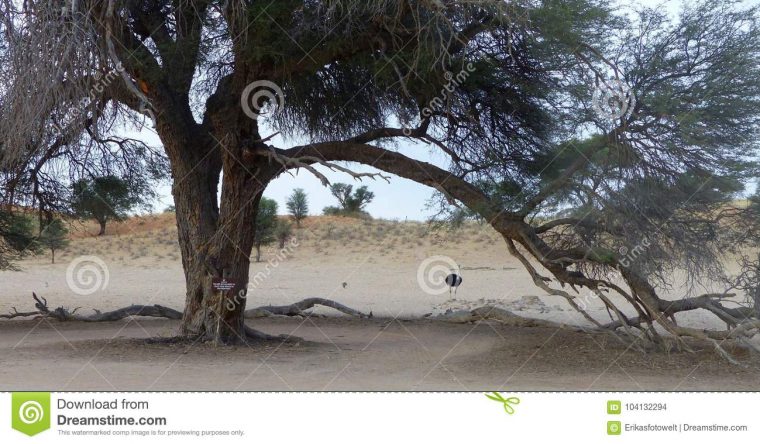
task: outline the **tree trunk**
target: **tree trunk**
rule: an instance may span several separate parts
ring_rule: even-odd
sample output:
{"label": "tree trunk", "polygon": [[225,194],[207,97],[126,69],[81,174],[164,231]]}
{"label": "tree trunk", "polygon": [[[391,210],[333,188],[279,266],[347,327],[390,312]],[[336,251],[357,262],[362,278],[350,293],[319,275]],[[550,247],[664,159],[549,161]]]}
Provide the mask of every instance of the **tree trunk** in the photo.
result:
{"label": "tree trunk", "polygon": [[52,260],[51,261],[52,264],[55,264],[55,250],[53,249],[51,249]]}
{"label": "tree trunk", "polygon": [[[240,78],[238,88],[231,87],[232,77],[223,79],[217,92],[208,99],[208,113],[202,124],[196,123],[190,108],[184,105],[186,98],[159,97],[155,100],[165,105],[157,117],[156,126],[171,165],[178,234],[186,283],[186,300],[181,325],[181,334],[219,343],[236,343],[244,341],[255,333],[243,323],[256,214],[261,196],[267,184],[276,176],[280,168],[265,161],[247,161],[245,153],[246,141],[261,139],[250,119],[240,112],[240,91],[246,86],[245,78]],[[221,176],[221,197],[218,201],[218,191]],[[223,281],[226,286],[222,291],[217,284]]]}
{"label": "tree trunk", "polygon": [[[186,281],[186,302],[181,325],[181,333],[190,336],[200,336],[205,340],[226,344],[246,341],[246,332],[243,315],[245,309],[256,212],[265,185],[272,178],[265,165],[254,175],[234,158],[215,159],[213,155],[196,163],[192,159],[204,159],[207,153],[201,148],[195,156],[185,156],[184,160],[172,161],[172,171],[175,182],[172,190],[175,202],[178,232]],[[220,204],[217,206],[217,185],[220,177],[217,160],[224,160],[224,171]],[[214,289],[214,283],[224,280],[232,287],[225,290]],[[206,149],[220,150],[215,146]]]}
{"label": "tree trunk", "polygon": [[255,261],[257,262],[261,262],[261,246],[260,244],[256,244],[255,246],[256,252],[256,256]]}
{"label": "tree trunk", "polygon": [[105,219],[97,221],[99,222],[100,230],[99,228],[98,236],[102,236],[105,234],[106,228],[106,223],[107,221]]}

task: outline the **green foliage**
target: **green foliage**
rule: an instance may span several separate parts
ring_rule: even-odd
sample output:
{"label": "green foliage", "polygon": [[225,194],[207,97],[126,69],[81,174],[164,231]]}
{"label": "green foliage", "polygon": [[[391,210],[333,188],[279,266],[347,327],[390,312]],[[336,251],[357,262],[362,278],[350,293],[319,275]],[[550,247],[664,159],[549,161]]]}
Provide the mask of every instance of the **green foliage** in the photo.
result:
{"label": "green foliage", "polygon": [[305,191],[301,188],[296,188],[287,200],[286,205],[289,213],[293,218],[296,223],[296,226],[300,228],[301,221],[308,215],[308,200]]}
{"label": "green foliage", "polygon": [[40,246],[51,251],[52,263],[55,263],[55,253],[56,251],[67,247],[69,243],[68,234],[69,232],[67,227],[61,219],[53,219],[43,230],[38,241]]}
{"label": "green foliage", "polygon": [[275,236],[277,240],[280,249],[284,248],[286,243],[292,236],[292,225],[290,222],[282,221],[278,221],[275,230]]}
{"label": "green foliage", "polygon": [[365,208],[374,198],[374,193],[368,190],[368,186],[361,186],[354,191],[352,185],[341,183],[336,183],[330,186],[331,194],[339,201],[340,207],[331,206],[324,208],[323,213],[326,215],[336,215],[354,217],[365,217],[369,216]]}
{"label": "green foliage", "polygon": [[278,223],[277,215],[278,207],[277,202],[272,199],[262,197],[259,203],[258,211],[256,217],[254,236],[254,246],[256,249],[256,262],[260,261],[261,255],[261,247],[270,244],[276,240],[276,231]]}
{"label": "green foliage", "polygon": [[16,269],[13,262],[30,253],[35,253],[39,247],[34,231],[31,219],[27,216],[0,209],[0,270],[7,269]]}
{"label": "green foliage", "polygon": [[0,212],[0,233],[3,237],[4,241],[12,248],[19,251],[29,249],[36,239],[34,231],[32,219],[26,215],[7,212]]}
{"label": "green foliage", "polygon": [[83,219],[95,219],[102,226],[99,235],[104,234],[107,221],[120,221],[125,219],[130,211],[138,207],[147,205],[149,197],[141,187],[132,187],[130,183],[115,176],[104,176],[88,180],[80,180],[74,183],[72,188],[73,196],[71,206],[76,216]]}

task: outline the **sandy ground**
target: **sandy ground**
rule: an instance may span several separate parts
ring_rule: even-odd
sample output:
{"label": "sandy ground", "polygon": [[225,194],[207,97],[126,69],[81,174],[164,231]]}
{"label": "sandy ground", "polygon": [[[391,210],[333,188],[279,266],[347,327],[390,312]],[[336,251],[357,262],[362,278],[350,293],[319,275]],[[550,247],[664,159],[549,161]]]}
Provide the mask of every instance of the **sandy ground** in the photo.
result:
{"label": "sandy ground", "polygon": [[[177,323],[163,320],[128,321],[109,324],[56,323],[44,321],[25,321],[4,325],[0,342],[0,390],[44,389],[63,390],[760,390],[760,369],[755,360],[749,369],[728,365],[709,349],[692,354],[641,353],[627,349],[609,337],[549,328],[512,328],[497,324],[462,325],[428,321],[404,321],[388,319],[363,320],[319,318],[313,319],[264,319],[256,325],[267,332],[299,335],[306,341],[296,344],[265,344],[236,347],[217,347],[206,344],[147,344],[142,338],[171,334]],[[751,359],[740,350],[734,351],[744,359]]]}
{"label": "sandy ground", "polygon": [[[252,263],[250,275],[262,277],[251,288],[248,306],[291,303],[306,297],[326,297],[376,316],[373,320],[352,320],[321,309],[315,313],[332,315],[328,318],[255,320],[256,327],[269,333],[291,333],[308,340],[298,346],[269,344],[247,348],[219,349],[204,344],[146,345],[137,339],[175,334],[177,323],[145,319],[97,325],[63,324],[44,321],[0,321],[0,385],[5,389],[198,389],[403,390],[526,389],[585,390],[760,389],[760,366],[750,356],[744,357],[750,370],[728,365],[709,350],[695,354],[642,354],[613,344],[608,337],[544,328],[517,329],[494,324],[458,325],[419,319],[426,314],[492,304],[500,306],[522,315],[582,326],[585,321],[560,298],[546,296],[536,289],[518,262],[510,257],[498,236],[486,227],[471,225],[455,233],[428,233],[424,224],[356,221],[321,218],[296,231],[297,244],[284,255],[271,248],[264,252],[263,263]],[[168,215],[134,221],[112,227],[107,237],[95,238],[82,231],[53,266],[45,256],[22,261],[22,272],[0,272],[0,312],[32,309],[31,291],[47,298],[51,306],[82,307],[81,311],[114,309],[131,304],[160,304],[180,309],[184,301],[184,281],[172,218]],[[418,282],[418,269],[424,260],[436,254],[452,257],[465,280],[455,296],[425,293]],[[97,256],[107,269],[98,273],[99,284],[93,294],[77,295],[67,281],[67,271],[74,260],[83,256]],[[598,320],[609,319],[595,297],[581,292],[578,296]],[[721,326],[703,313],[693,312],[678,320],[684,324]],[[668,297],[682,297],[685,290],[676,287]]]}
{"label": "sandy ground", "polygon": [[[311,296],[330,298],[361,311],[384,317],[419,317],[429,313],[493,304],[528,316],[581,325],[585,320],[571,308],[563,298],[546,295],[534,285],[522,265],[507,253],[503,240],[487,226],[471,225],[453,233],[429,232],[425,224],[378,221],[361,221],[344,218],[314,218],[304,228],[295,231],[298,246],[289,247],[284,255],[274,246],[265,249],[261,262],[251,264],[249,292],[248,307],[291,303]],[[44,255],[21,261],[21,272],[0,271],[0,312],[6,312],[13,307],[23,310],[32,308],[31,291],[47,298],[51,305],[104,310],[115,309],[131,304],[159,304],[180,309],[184,304],[184,280],[172,215],[163,215],[113,226],[114,234],[98,238],[78,231],[78,236],[66,250],[57,254],[57,264],[50,264],[49,256]],[[420,287],[418,272],[424,260],[437,256],[450,257],[465,280],[454,296],[447,293],[429,294]],[[105,271],[99,271],[94,281],[101,283],[92,294],[78,295],[67,282],[67,270],[75,259],[94,256],[105,265]],[[610,320],[603,306],[591,292],[587,290],[578,294],[578,301],[600,320]],[[682,314],[681,323],[721,327],[714,318],[699,312]],[[697,292],[714,291],[718,288],[698,288],[690,293],[684,287],[661,292],[664,297],[679,298]],[[92,288],[84,280],[93,277],[85,272],[82,282],[76,279],[77,268],[71,273],[80,288]]]}

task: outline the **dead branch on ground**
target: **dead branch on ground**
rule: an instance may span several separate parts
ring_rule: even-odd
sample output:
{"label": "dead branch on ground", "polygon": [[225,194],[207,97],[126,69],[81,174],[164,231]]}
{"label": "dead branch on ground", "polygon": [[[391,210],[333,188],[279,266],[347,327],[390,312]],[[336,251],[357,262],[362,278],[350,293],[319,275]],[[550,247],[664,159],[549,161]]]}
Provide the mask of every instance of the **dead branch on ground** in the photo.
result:
{"label": "dead branch on ground", "polygon": [[[33,293],[36,311],[20,312],[14,306],[9,314],[0,314],[0,319],[9,319],[27,317],[46,317],[61,321],[100,322],[106,322],[117,321],[128,317],[139,316],[164,318],[178,320],[182,318],[182,312],[160,305],[132,305],[112,311],[102,312],[95,309],[95,313],[88,315],[79,314],[80,307],[69,309],[62,307],[51,309],[48,305],[48,300]],[[328,299],[314,297],[305,299],[289,305],[279,306],[266,306],[245,310],[245,318],[258,318],[272,316],[305,316],[309,314],[304,311],[319,305],[329,307],[346,314],[361,318],[372,318],[372,313],[367,314]],[[259,339],[261,335],[257,332],[253,335]]]}

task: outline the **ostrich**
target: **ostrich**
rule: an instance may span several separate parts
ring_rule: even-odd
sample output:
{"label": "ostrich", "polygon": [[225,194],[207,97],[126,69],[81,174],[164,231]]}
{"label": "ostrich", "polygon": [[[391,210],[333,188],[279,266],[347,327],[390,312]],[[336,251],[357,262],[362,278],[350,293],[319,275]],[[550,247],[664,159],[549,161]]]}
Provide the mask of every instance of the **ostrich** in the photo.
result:
{"label": "ostrich", "polygon": [[457,288],[461,285],[462,281],[463,280],[461,276],[455,273],[453,273],[448,275],[445,279],[445,283],[450,287],[450,295],[452,291],[453,288],[453,292],[455,296],[456,294]]}

